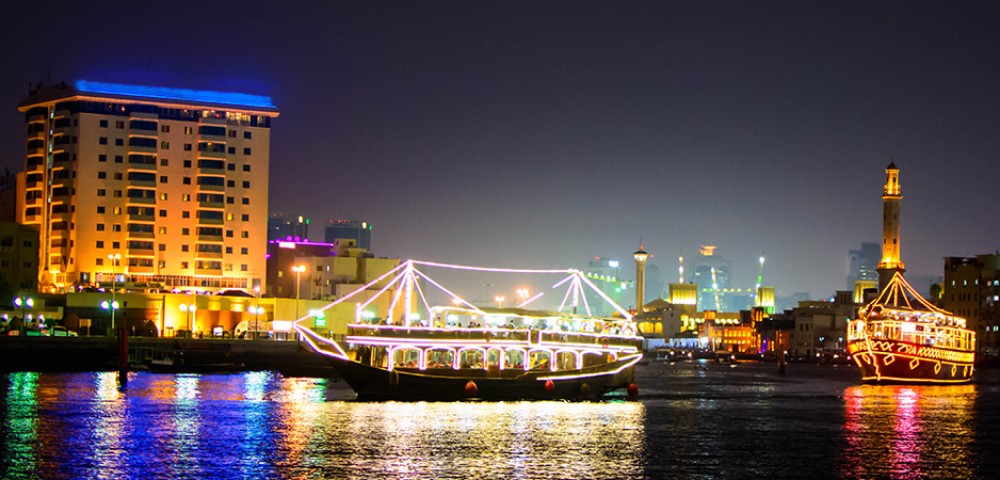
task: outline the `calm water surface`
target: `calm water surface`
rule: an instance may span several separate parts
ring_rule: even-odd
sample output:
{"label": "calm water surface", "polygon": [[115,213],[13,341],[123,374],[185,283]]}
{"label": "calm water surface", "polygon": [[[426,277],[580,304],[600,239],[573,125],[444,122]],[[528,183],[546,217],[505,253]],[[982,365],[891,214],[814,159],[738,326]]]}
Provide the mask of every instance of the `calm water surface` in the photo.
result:
{"label": "calm water surface", "polygon": [[772,365],[651,364],[636,370],[641,392],[638,401],[568,402],[356,403],[348,386],[322,379],[286,378],[272,372],[214,375],[132,373],[126,389],[119,389],[116,373],[14,373],[0,376],[0,478],[30,478],[947,478],[997,478],[1000,466],[999,414],[1000,372],[980,370],[975,384],[949,387],[860,386],[854,368],[793,365],[781,376]]}

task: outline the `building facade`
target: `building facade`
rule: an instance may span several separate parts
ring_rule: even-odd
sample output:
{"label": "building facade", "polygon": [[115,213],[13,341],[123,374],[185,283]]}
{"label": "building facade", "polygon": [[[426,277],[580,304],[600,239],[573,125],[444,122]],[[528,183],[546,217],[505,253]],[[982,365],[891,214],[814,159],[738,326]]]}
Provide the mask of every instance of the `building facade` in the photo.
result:
{"label": "building facade", "polygon": [[[37,291],[39,249],[38,232],[35,228],[13,222],[0,222],[0,291],[7,288],[6,294],[18,291],[28,292]],[[9,302],[13,298],[5,298],[2,302]]]}
{"label": "building facade", "polygon": [[981,358],[996,357],[1000,352],[1000,253],[979,255],[975,257],[945,257],[944,277],[941,301],[943,308],[967,319],[969,328],[976,332],[977,346],[977,356]]}
{"label": "building facade", "polygon": [[366,221],[354,220],[330,220],[324,230],[324,241],[328,243],[334,243],[341,240],[353,240],[358,247],[367,250],[371,250],[371,235],[373,228],[372,224]]}
{"label": "building facade", "polygon": [[19,188],[19,221],[39,230],[39,289],[55,293],[89,285],[109,283],[115,274],[126,281],[159,283],[169,288],[212,290],[231,288],[250,289],[263,283],[266,263],[269,153],[271,121],[279,115],[269,98],[261,96],[79,81],[71,85],[38,86],[18,107],[25,115],[26,148],[23,190]]}

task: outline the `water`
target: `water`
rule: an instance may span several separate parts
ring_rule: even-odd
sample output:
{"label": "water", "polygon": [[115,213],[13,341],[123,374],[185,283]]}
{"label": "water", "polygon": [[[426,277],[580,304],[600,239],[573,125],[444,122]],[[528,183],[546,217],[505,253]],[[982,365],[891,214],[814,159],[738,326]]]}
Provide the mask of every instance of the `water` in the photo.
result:
{"label": "water", "polygon": [[773,365],[717,365],[652,363],[636,370],[641,391],[638,401],[567,402],[357,403],[347,385],[321,379],[285,378],[272,372],[214,375],[132,373],[127,388],[121,392],[114,372],[65,374],[13,373],[0,377],[0,478],[689,478],[991,478],[999,470],[1000,372],[978,371],[976,384],[950,387],[892,387],[856,385],[856,369],[790,364],[786,375],[778,375]]}

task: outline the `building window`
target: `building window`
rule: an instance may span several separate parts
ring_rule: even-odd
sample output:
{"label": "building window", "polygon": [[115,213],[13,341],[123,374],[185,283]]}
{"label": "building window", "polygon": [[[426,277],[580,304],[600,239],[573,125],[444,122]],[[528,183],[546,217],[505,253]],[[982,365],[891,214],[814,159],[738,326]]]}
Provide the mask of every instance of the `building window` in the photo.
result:
{"label": "building window", "polygon": [[181,262],[181,268],[184,269],[188,269],[189,267],[189,263],[187,262]]}
{"label": "building window", "polygon": [[159,199],[164,201],[168,199],[168,194],[164,192],[160,194]]}
{"label": "building window", "polygon": [[169,142],[165,141],[161,141],[160,145],[160,149],[166,150],[170,148]]}
{"label": "building window", "polygon": [[188,228],[182,228],[182,235],[185,236],[189,236],[190,234],[190,229]]}
{"label": "building window", "polygon": [[235,188],[235,181],[233,180],[228,180],[226,183],[227,188]]}
{"label": "building window", "polygon": [[230,130],[228,133],[230,138],[236,138],[236,131],[234,130]]}
{"label": "building window", "polygon": [[112,232],[121,232],[122,230],[121,224],[113,224]]}
{"label": "building window", "polygon": [[192,166],[192,160],[184,160],[183,163],[183,167],[186,168],[191,168]]}
{"label": "building window", "polygon": [[226,199],[226,203],[229,204],[234,204],[234,197],[231,196],[227,196]]}
{"label": "building window", "polygon": [[246,189],[249,189],[250,187],[250,182],[245,180],[242,183],[242,187]]}
{"label": "building window", "polygon": [[249,238],[249,232],[244,230],[245,231],[241,231],[241,238],[245,238],[243,239]]}
{"label": "building window", "polygon": [[243,167],[243,172],[250,172],[251,170],[251,166],[248,164],[244,164]]}
{"label": "building window", "polygon": [[251,139],[251,132],[249,131],[245,131],[244,134],[244,139]]}
{"label": "building window", "polygon": [[116,215],[121,215],[122,211],[122,208],[120,207],[114,207],[113,210],[113,214]]}
{"label": "building window", "polygon": [[97,213],[100,214],[104,214],[105,212],[105,206],[97,206]]}
{"label": "building window", "polygon": [[160,183],[164,184],[168,183],[168,177],[166,176],[160,176]]}
{"label": "building window", "polygon": [[245,205],[249,205],[250,203],[250,199],[247,197],[243,197],[242,200],[242,204]]}
{"label": "building window", "polygon": [[99,171],[97,176],[99,180],[100,179],[106,179],[107,176],[105,171]]}
{"label": "building window", "polygon": [[98,197],[102,197],[106,196],[106,190],[104,189],[98,189],[97,191],[97,195]]}
{"label": "building window", "polygon": [[161,167],[165,167],[169,166],[169,160],[164,158],[160,160],[160,165]]}
{"label": "building window", "polygon": [[169,133],[170,131],[170,126],[168,125],[161,125],[161,132],[165,133]]}
{"label": "building window", "polygon": [[103,266],[103,258],[97,258],[95,262],[96,265],[99,266]]}
{"label": "building window", "polygon": [[162,235],[167,233],[167,227],[163,226],[159,226],[161,227],[158,227],[158,233]]}
{"label": "building window", "polygon": [[235,164],[233,163],[228,163],[227,166],[227,170],[230,171],[235,171]]}
{"label": "building window", "polygon": [[112,244],[112,248],[117,249],[121,249],[120,242],[117,241],[113,241]]}
{"label": "building window", "polygon": [[183,194],[182,197],[182,201],[187,202],[189,202],[191,199],[191,195],[189,194]]}
{"label": "building window", "polygon": [[106,120],[100,120],[99,123],[100,128],[107,128],[108,126],[108,121]]}
{"label": "building window", "polygon": [[226,220],[228,221],[232,221],[234,217],[233,213],[229,213],[227,214],[226,215]]}
{"label": "building window", "polygon": [[114,177],[115,180],[123,180],[123,174],[120,172],[115,172]]}
{"label": "building window", "polygon": [[241,271],[245,272],[248,271],[248,265],[246,264],[241,264]]}
{"label": "building window", "polygon": [[242,214],[241,216],[241,220],[245,222],[248,221],[249,221],[249,214]]}
{"label": "building window", "polygon": [[185,244],[184,244],[182,245],[181,246],[181,251],[184,252],[189,252],[189,245]]}
{"label": "building window", "polygon": [[99,144],[102,145],[106,145],[108,144],[107,137],[99,137]]}
{"label": "building window", "polygon": [[117,155],[116,154],[114,162],[119,164],[123,163],[123,159],[124,160],[122,155]]}
{"label": "building window", "polygon": [[118,129],[124,129],[125,127],[125,122],[123,121],[116,121],[115,124],[115,128]]}
{"label": "building window", "polygon": [[188,134],[189,135],[193,133],[193,128],[191,127],[184,127],[184,134]]}
{"label": "building window", "polygon": [[227,149],[227,153],[231,155],[236,153],[235,151],[235,147],[228,147]]}
{"label": "building window", "polygon": [[229,246],[228,245],[225,249],[225,253],[228,254],[232,254],[233,252],[233,248]]}
{"label": "building window", "polygon": [[192,144],[189,143],[185,143],[183,147],[184,151],[192,151]]}
{"label": "building window", "polygon": [[104,241],[99,241],[101,240],[97,241],[96,242],[96,248],[103,249],[104,247]]}
{"label": "building window", "polygon": [[124,140],[121,138],[116,138],[115,141],[115,145],[118,146],[124,146]]}
{"label": "building window", "polygon": [[113,196],[116,198],[122,198],[123,194],[122,195],[122,190],[115,190]]}
{"label": "building window", "polygon": [[231,230],[226,230],[226,237],[229,238],[233,238],[233,231]]}
{"label": "building window", "polygon": [[160,210],[159,211],[159,216],[164,218],[167,217],[167,210],[163,209],[162,209]]}
{"label": "building window", "polygon": [[[165,261],[161,260],[159,261],[158,262],[158,268],[162,269],[166,268],[166,264]],[[165,245],[159,245],[162,247]]]}
{"label": "building window", "polygon": [[101,162],[107,162],[107,155],[104,154],[100,154],[98,157],[98,161]]}
{"label": "building window", "polygon": [[186,185],[190,185],[191,183],[191,177],[183,177],[183,179],[182,183]]}
{"label": "building window", "polygon": [[246,155],[251,155],[251,148],[247,147],[246,146],[243,150],[243,154]]}
{"label": "building window", "polygon": [[190,218],[190,211],[183,211],[182,214],[182,218],[186,219],[189,218]]}
{"label": "building window", "polygon": [[241,250],[241,255],[247,255],[248,253],[248,248],[246,247],[242,247]]}
{"label": "building window", "polygon": [[105,230],[105,226],[103,223],[100,223],[96,224],[96,230],[99,231],[103,231]]}

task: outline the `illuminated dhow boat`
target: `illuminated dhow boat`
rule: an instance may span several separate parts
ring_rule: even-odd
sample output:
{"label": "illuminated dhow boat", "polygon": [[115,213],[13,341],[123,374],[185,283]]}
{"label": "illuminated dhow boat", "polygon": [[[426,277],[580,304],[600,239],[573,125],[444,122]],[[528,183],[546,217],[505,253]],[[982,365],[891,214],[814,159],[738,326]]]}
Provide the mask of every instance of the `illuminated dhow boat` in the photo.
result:
{"label": "illuminated dhow boat", "polygon": [[876,299],[859,310],[858,318],[848,322],[848,348],[862,372],[862,381],[872,383],[961,383],[970,381],[973,373],[975,333],[966,327],[966,320],[934,306],[921,297],[903,278],[898,270]]}
{"label": "illuminated dhow boat", "polygon": [[[296,325],[309,348],[325,356],[343,378],[362,399],[439,400],[592,399],[619,388],[634,392],[633,367],[643,357],[640,350],[642,342],[628,312],[617,305],[578,271],[487,269],[411,261],[397,267],[398,276],[365,303],[357,303],[355,321],[347,326],[347,334],[341,343],[327,339],[306,328]],[[542,295],[524,297],[517,308],[485,308],[474,306],[438,284],[415,268],[417,264],[460,269],[514,273],[569,273],[567,277],[552,287],[568,285],[560,311],[528,310],[525,306]],[[588,287],[616,309],[622,318],[605,318],[590,315],[583,286]],[[453,304],[445,307],[427,305],[420,279],[449,294]],[[391,291],[396,286],[386,320],[375,318],[366,310],[373,300],[383,293]],[[561,313],[570,297],[572,309],[582,297],[587,315]],[[398,304],[409,305],[416,297],[425,302],[426,318]]]}

